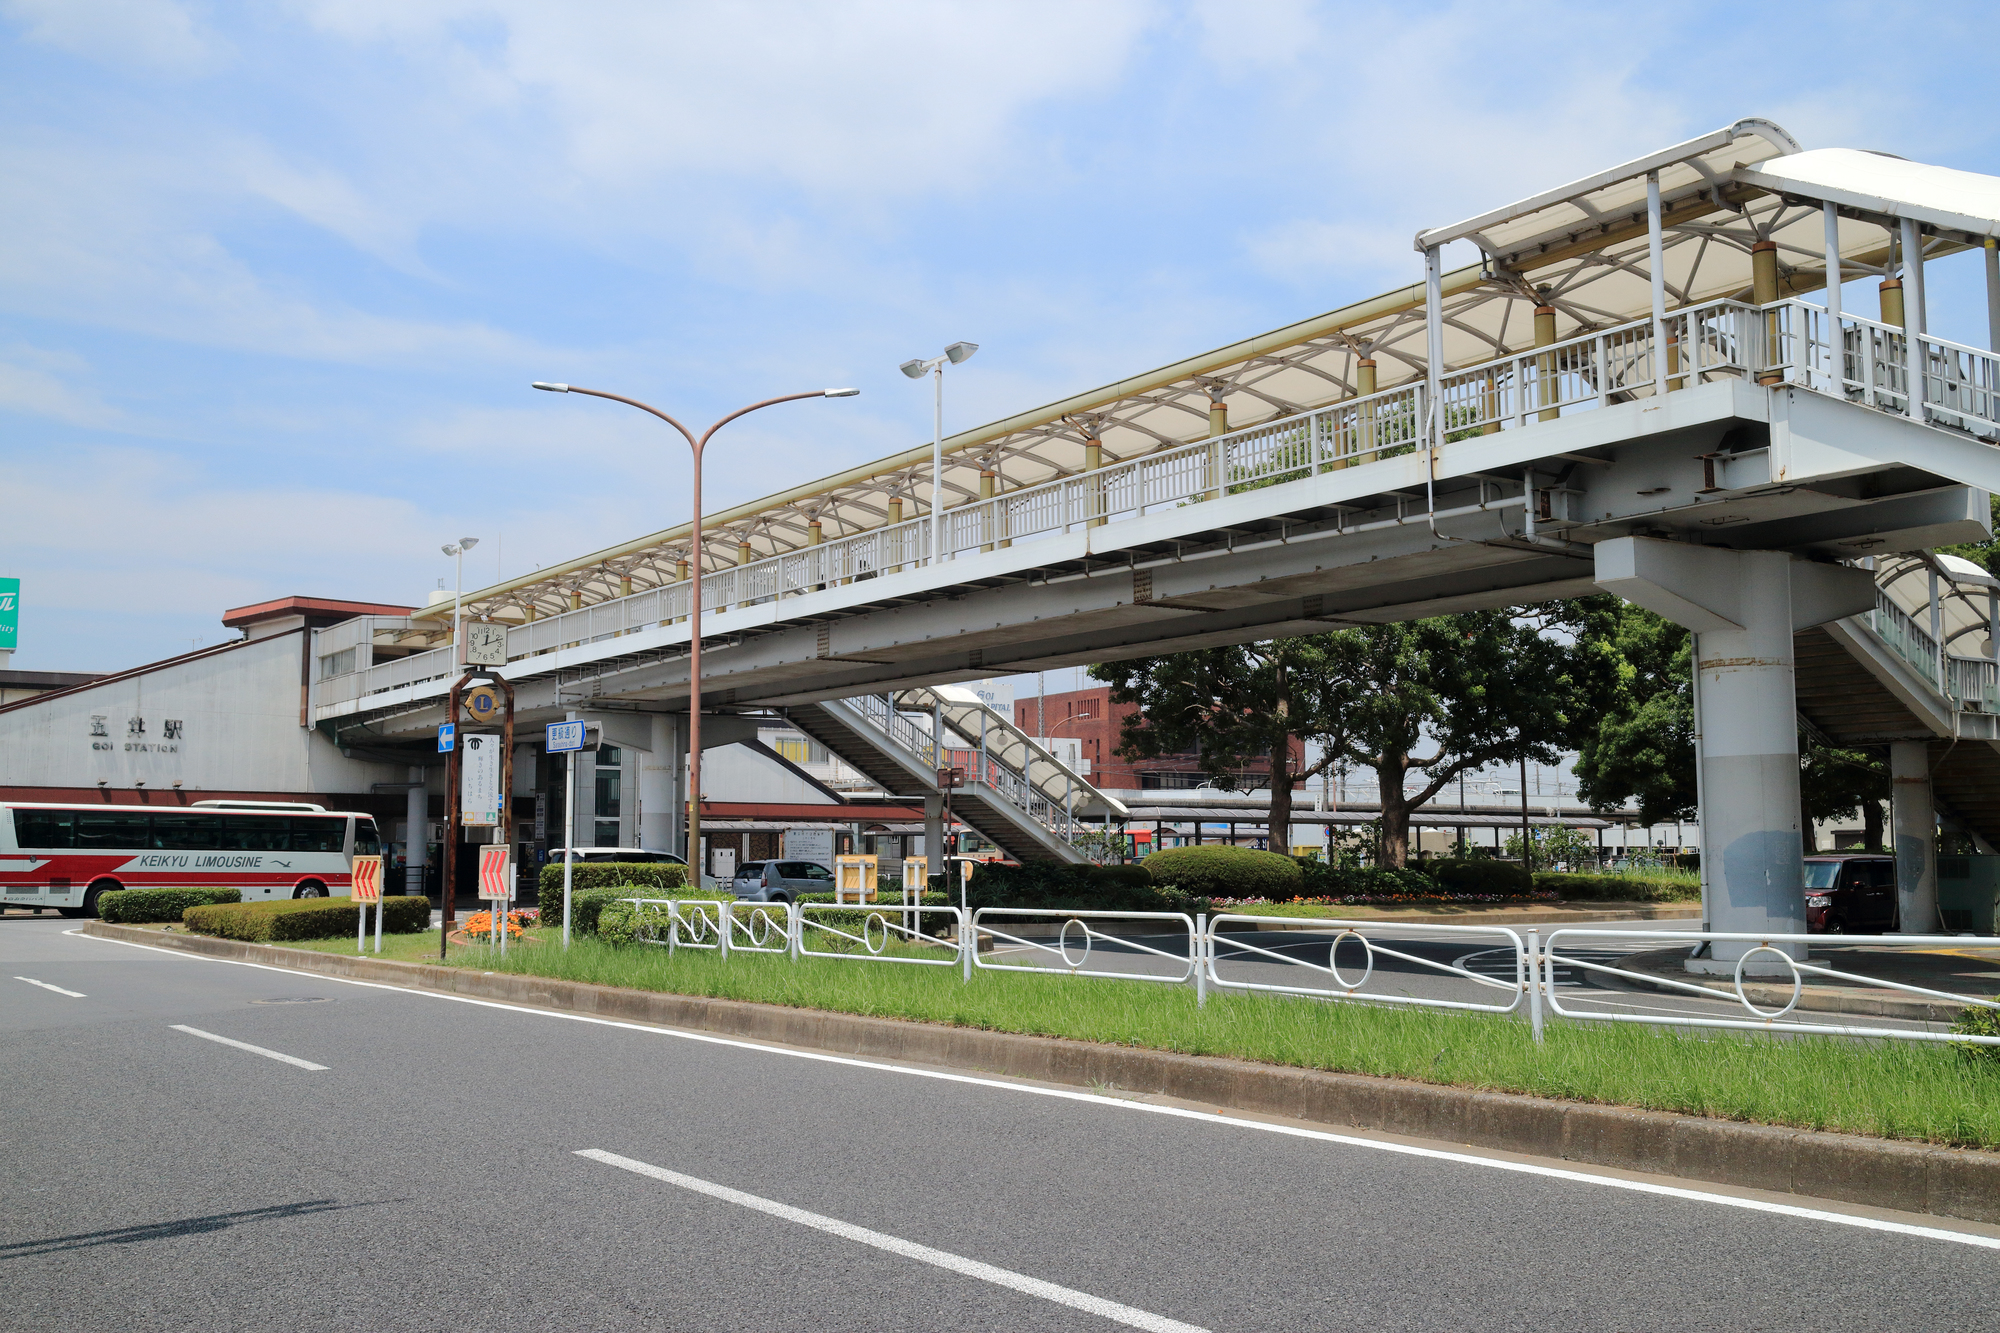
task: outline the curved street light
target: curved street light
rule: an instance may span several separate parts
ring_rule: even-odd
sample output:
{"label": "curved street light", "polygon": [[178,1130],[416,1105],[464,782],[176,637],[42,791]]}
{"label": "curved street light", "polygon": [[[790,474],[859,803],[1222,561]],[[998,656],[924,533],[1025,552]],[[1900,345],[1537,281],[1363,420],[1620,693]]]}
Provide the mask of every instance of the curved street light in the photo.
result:
{"label": "curved street light", "polygon": [[[705,445],[721,427],[751,412],[780,403],[809,398],[858,396],[858,388],[833,388],[782,395],[750,404],[720,418],[698,438],[673,416],[639,400],[617,394],[561,383],[536,381],[531,386],[542,391],[583,394],[623,403],[651,414],[672,426],[689,442],[693,454],[690,625],[689,763],[685,855],[694,875],[694,888],[700,889],[702,873],[700,846],[701,757],[700,740],[701,692],[702,538],[702,462]],[[566,844],[574,839],[575,811],[566,809],[569,828]],[[573,790],[565,800],[575,801]]]}

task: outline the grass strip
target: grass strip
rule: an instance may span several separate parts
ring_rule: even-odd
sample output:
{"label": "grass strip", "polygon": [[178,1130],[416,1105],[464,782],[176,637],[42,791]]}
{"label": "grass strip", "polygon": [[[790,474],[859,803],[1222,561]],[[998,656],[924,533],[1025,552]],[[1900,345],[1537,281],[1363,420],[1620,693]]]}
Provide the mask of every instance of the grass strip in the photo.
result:
{"label": "grass strip", "polygon": [[[505,958],[487,947],[453,947],[450,964],[594,984],[1092,1041],[1736,1120],[1959,1146],[2000,1148],[2000,1061],[1976,1061],[1943,1044],[1704,1032],[1627,1025],[1554,1022],[1538,1047],[1520,1019],[1256,994],[1212,994],[1203,1009],[1188,986],[981,971],[965,984],[956,969],[737,953],[725,961],[710,952],[612,945],[580,937],[566,953],[555,939],[511,946]],[[434,960],[437,943],[426,935],[385,940],[385,955]],[[294,945],[331,953],[351,951],[353,942],[328,940]]]}

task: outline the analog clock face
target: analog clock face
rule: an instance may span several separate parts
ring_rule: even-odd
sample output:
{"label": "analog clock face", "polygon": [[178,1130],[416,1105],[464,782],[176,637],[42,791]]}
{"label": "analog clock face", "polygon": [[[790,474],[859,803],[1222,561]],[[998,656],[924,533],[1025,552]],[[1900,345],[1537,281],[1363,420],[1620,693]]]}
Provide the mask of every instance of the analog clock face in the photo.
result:
{"label": "analog clock face", "polygon": [[482,665],[504,665],[507,659],[507,627],[502,625],[475,623],[467,628],[467,662]]}

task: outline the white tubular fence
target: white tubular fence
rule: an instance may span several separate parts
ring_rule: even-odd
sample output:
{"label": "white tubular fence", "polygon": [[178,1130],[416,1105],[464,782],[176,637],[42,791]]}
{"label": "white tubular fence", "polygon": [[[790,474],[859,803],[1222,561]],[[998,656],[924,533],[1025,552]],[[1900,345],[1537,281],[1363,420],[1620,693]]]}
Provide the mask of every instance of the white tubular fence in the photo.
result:
{"label": "white tubular fence", "polygon": [[[1313,921],[1314,928],[1335,934],[1330,943],[1307,939],[1265,947],[1240,939],[1242,933],[1272,929],[1274,918],[1224,912],[1207,918],[1204,932],[1206,982],[1220,989],[1265,992],[1494,1013],[1511,1013],[1530,991],[1526,949],[1520,935],[1507,927],[1369,923],[1339,920]],[[1375,977],[1377,956],[1393,959],[1438,975],[1454,977],[1507,995],[1504,1003],[1419,997],[1366,988]],[[1458,965],[1425,958],[1377,943],[1372,935],[1431,941],[1454,941],[1512,950],[1515,964],[1512,982],[1475,972]],[[1261,980],[1221,971],[1224,960],[1246,965],[1262,965]],[[1325,964],[1312,961],[1306,953],[1324,950]],[[1347,946],[1347,968],[1341,966],[1343,944]]]}
{"label": "white tubular fence", "polygon": [[[1092,911],[1063,912],[1040,909],[980,908],[973,913],[973,935],[983,935],[1014,950],[1025,950],[1030,962],[992,962],[974,955],[974,965],[981,970],[1027,972],[1184,984],[1197,978],[1202,955],[1201,930],[1195,918],[1183,913]],[[1154,958],[1166,960],[1167,972],[1092,968],[1093,951],[1100,942],[1142,966]],[[1170,928],[1158,933],[1179,936],[1183,945],[1176,950],[1160,948],[1130,934],[1113,935],[1098,928],[1113,921],[1138,924],[1152,939],[1160,926]],[[1015,929],[1005,930],[991,923],[1002,920]],[[1056,926],[1053,946],[1045,931]],[[1040,938],[1019,932],[1033,930]]]}
{"label": "white tubular fence", "polygon": [[[752,953],[959,969],[966,983],[980,970],[1193,986],[1199,1005],[1213,992],[1263,993],[1493,1015],[1526,1014],[1534,1040],[1542,1041],[1548,1016],[1580,1021],[2000,1046],[2000,1037],[1943,1032],[1934,1018],[1911,1019],[1908,1027],[1797,1018],[1810,978],[1823,978],[1876,993],[2000,1010],[2000,997],[1955,993],[1843,969],[1826,952],[1862,946],[1917,950],[1966,947],[1966,936],[1756,934],[1563,926],[1542,942],[1537,931],[1491,926],[1316,920],[1303,932],[1294,920],[1253,915],[981,908],[967,916],[959,907],[902,902],[785,904],[633,898],[635,938],[645,944],[729,955]],[[1749,945],[1731,976],[1704,983],[1627,966],[1633,953],[1687,952],[1699,945]],[[1408,993],[1411,978],[1464,983],[1471,998]],[[1630,1003],[1648,994],[1651,999],[1698,999],[1714,1007],[1705,1010]],[[1561,975],[1620,979],[1608,988],[1558,984]],[[1410,951],[1411,944],[1450,945],[1453,962]],[[1817,947],[1819,959],[1792,957]]]}
{"label": "white tubular fence", "polygon": [[[1642,931],[1578,927],[1553,930],[1544,949],[1532,950],[1537,993],[1546,992],[1549,1013],[1575,1019],[1687,1027],[2000,1045],[2000,1038],[1846,1023],[1783,1021],[1797,1009],[1808,977],[1824,977],[1868,988],[1866,992],[1911,995],[1954,1005],[2000,1009],[2000,998],[1952,993],[1843,970],[1792,956],[1790,945],[1805,953],[1811,946],[1965,947],[1965,937],[1898,935],[1875,936]],[[1734,1000],[1746,1015],[1741,1018],[1662,1013],[1604,1013],[1564,1007],[1552,979],[1558,967],[1596,975],[1617,977],[1649,987],[1712,1001]],[[1703,944],[1750,944],[1735,966],[1727,989],[1619,967],[1563,948],[1583,939],[1627,947],[1646,943],[1665,948]],[[1753,965],[1760,971],[1776,963],[1784,975],[1775,980],[1744,974]],[[1766,992],[1788,993],[1782,1004]]]}

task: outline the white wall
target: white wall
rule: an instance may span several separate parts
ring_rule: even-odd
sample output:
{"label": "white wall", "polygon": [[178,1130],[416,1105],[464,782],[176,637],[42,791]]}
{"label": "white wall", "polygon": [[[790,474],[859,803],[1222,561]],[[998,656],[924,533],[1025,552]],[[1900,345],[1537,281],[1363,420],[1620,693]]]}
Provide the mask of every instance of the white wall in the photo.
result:
{"label": "white wall", "polygon": [[401,781],[403,766],[347,760],[319,731],[299,727],[301,636],[289,635],[263,640],[123,680],[97,685],[0,714],[0,785],[95,788],[101,779],[113,788],[128,788],[143,780],[149,790],[168,790],[177,779],[187,791],[366,792],[372,781]]}
{"label": "white wall", "polygon": [[741,745],[728,745],[704,750],[702,758],[704,794],[709,801],[739,802],[762,802],[829,805],[825,794],[776,762]]}

